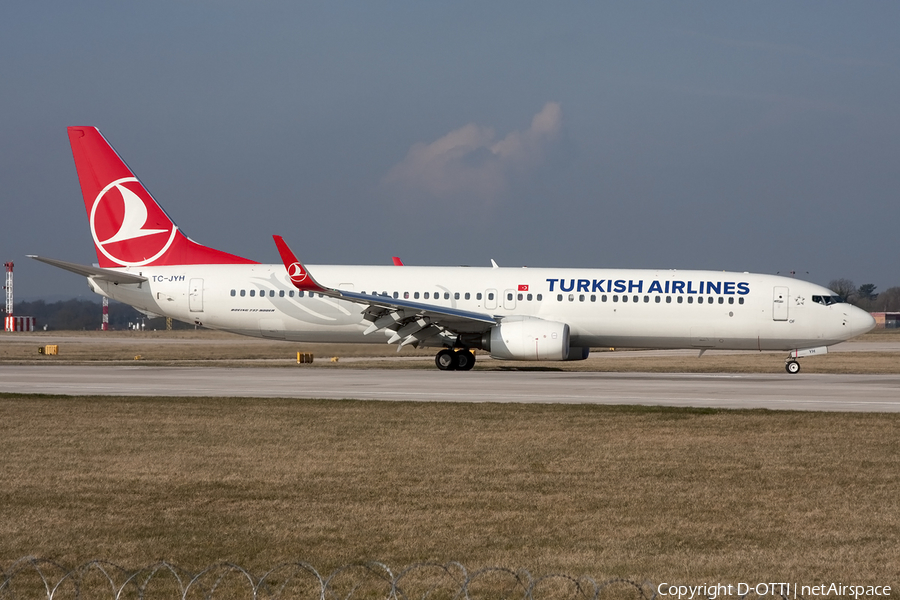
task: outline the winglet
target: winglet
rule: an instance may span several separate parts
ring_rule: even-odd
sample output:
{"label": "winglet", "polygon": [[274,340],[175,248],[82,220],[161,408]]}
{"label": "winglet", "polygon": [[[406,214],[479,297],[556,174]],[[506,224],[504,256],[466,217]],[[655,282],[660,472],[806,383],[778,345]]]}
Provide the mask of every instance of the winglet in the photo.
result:
{"label": "winglet", "polygon": [[289,279],[298,290],[322,293],[329,293],[333,290],[324,287],[319,284],[308,271],[305,267],[295,256],[281,236],[273,235],[273,238],[288,274]]}
{"label": "winglet", "polygon": [[404,264],[403,263],[399,257],[393,256],[392,258],[394,266],[404,266]]}

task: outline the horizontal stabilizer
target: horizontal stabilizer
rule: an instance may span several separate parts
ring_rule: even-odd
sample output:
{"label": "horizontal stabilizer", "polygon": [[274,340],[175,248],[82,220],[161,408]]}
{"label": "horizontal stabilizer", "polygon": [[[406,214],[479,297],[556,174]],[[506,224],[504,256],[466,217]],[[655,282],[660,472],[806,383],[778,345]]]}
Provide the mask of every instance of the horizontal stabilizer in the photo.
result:
{"label": "horizontal stabilizer", "polygon": [[101,280],[110,282],[116,284],[137,284],[148,281],[146,277],[129,273],[125,273],[110,269],[83,265],[75,263],[33,255],[28,255],[28,257],[45,263],[86,277],[90,277],[96,280]]}

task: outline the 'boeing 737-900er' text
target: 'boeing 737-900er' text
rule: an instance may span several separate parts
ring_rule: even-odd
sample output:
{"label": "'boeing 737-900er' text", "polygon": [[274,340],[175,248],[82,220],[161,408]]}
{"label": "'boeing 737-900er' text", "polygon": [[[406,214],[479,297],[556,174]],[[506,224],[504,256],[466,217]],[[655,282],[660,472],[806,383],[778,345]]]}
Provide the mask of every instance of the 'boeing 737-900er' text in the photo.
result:
{"label": "'boeing 737-900er' text", "polygon": [[827,347],[873,329],[874,319],[867,313],[840,300],[832,291],[811,283],[773,275],[702,271],[540,268],[303,265],[280,236],[273,236],[283,264],[262,264],[198,244],[182,233],[95,127],[69,127],[68,132],[98,260],[96,267],[34,256],[38,260],[86,276],[91,290],[148,313],[250,336],[301,342],[371,342],[441,348],[434,361],[441,370],[469,370],[476,363],[472,349],[486,350],[493,357],[510,360],[557,361],[586,359],[591,347],[728,349],[789,352],[785,366],[791,374],[799,371],[798,357],[827,353]]}

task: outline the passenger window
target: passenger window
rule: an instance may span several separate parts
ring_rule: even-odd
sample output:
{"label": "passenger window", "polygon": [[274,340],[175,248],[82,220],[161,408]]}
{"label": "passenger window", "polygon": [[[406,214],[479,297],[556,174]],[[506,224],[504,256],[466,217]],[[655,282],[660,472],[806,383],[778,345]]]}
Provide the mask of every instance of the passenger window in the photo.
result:
{"label": "passenger window", "polygon": [[718,303],[720,304],[724,304],[724,297],[719,297],[718,299]]}
{"label": "passenger window", "polygon": [[424,299],[429,299],[430,295],[429,296],[429,292],[425,292],[424,295]]}
{"label": "passenger window", "polygon": [[574,302],[574,294],[569,294],[568,297],[568,301],[570,302]]}
{"label": "passenger window", "polygon": [[693,302],[693,297],[689,296],[687,300],[689,304],[692,304]]}
{"label": "passenger window", "polygon": [[666,303],[671,303],[671,296],[667,296],[666,299]]}
{"label": "passenger window", "polygon": [[728,302],[730,304],[734,304],[734,299],[733,297],[729,297]]}
{"label": "passenger window", "polygon": [[403,294],[404,299],[409,299],[409,292],[404,292],[404,296]]}
{"label": "passenger window", "polygon": [[276,296],[275,295],[275,290],[270,290],[269,292],[269,296],[272,297]]}
{"label": "passenger window", "polygon": [[466,292],[464,296],[465,301],[466,300],[470,300],[470,293],[468,292]]}
{"label": "passenger window", "polygon": [[[494,300],[494,294],[495,293],[492,292],[488,293],[488,300]],[[561,300],[561,295],[560,298]]]}
{"label": "passenger window", "polygon": [[234,289],[233,288],[230,292],[230,294],[232,297],[236,296],[236,290]]}
{"label": "passenger window", "polygon": [[557,299],[560,303],[563,299],[563,298],[562,294],[558,294]]}
{"label": "passenger window", "polygon": [[628,297],[627,295],[623,295],[622,298],[622,302],[628,302]]}
{"label": "passenger window", "polygon": [[701,297],[698,297],[697,300],[698,304],[703,304],[704,299],[703,299],[702,295]]}
{"label": "passenger window", "polygon": [[461,293],[458,292],[454,293],[454,298],[455,300],[459,300],[460,298],[460,294]]}
{"label": "passenger window", "polygon": [[289,292],[289,297],[293,298],[294,296],[294,292],[295,291],[291,290]]}
{"label": "passenger window", "polygon": [[542,294],[537,294],[536,299],[538,301],[542,301]]}
{"label": "passenger window", "polygon": [[607,302],[607,295],[603,294],[601,297],[602,302]]}
{"label": "passenger window", "polygon": [[649,296],[644,296],[644,303],[649,303],[650,299],[649,301]]}
{"label": "passenger window", "polygon": [[618,302],[618,295],[613,295],[612,297],[612,301],[614,302]]}
{"label": "passenger window", "polygon": [[661,296],[656,296],[655,298],[655,302],[658,303],[662,302],[661,301]]}
{"label": "passenger window", "polygon": [[444,295],[444,299],[447,300],[451,297],[450,296],[449,292],[445,292]]}
{"label": "passenger window", "polygon": [[683,303],[683,298],[682,296],[678,296],[677,298],[677,302],[679,303]]}
{"label": "passenger window", "polygon": [[482,300],[482,292],[481,294],[480,292],[476,294],[476,300]]}
{"label": "passenger window", "polygon": [[527,293],[527,301],[532,301],[533,297],[533,295],[529,293],[528,295]]}
{"label": "passenger window", "polygon": [[522,301],[523,299],[523,294],[519,293],[518,292],[517,299],[518,301]]}
{"label": "passenger window", "polygon": [[285,295],[285,291],[283,290],[279,290],[279,297],[282,297],[282,299]]}
{"label": "passenger window", "polygon": [[744,299],[745,298],[741,297],[738,302],[739,302],[740,305],[744,304]]}
{"label": "passenger window", "polygon": [[639,298],[636,294],[632,299],[635,303],[639,302]]}
{"label": "passenger window", "polygon": [[414,299],[419,299],[420,295],[420,293],[418,292],[414,292]]}
{"label": "passenger window", "polygon": [[242,289],[241,291],[240,289],[240,296],[243,297],[245,296],[246,291]]}
{"label": "passenger window", "polygon": [[393,297],[394,299],[398,299],[399,297],[399,293],[396,291],[393,292]]}
{"label": "passenger window", "polygon": [[580,302],[584,302],[585,298],[586,297],[582,294],[579,295],[579,300]]}
{"label": "passenger window", "polygon": [[592,302],[596,302],[596,295],[592,294],[590,297],[590,301]]}
{"label": "passenger window", "polygon": [[250,297],[255,297],[256,290],[255,289],[251,289],[250,292]]}
{"label": "passenger window", "polygon": [[298,292],[298,297],[305,297],[305,292],[301,290],[301,291]]}

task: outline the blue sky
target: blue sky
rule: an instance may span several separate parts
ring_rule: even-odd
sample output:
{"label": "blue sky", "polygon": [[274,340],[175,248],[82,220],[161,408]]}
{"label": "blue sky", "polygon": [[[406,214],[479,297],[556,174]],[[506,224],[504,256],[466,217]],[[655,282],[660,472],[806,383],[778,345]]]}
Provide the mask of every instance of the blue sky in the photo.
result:
{"label": "blue sky", "polygon": [[0,180],[3,184],[0,259],[16,261],[16,298],[88,296],[84,280],[23,257],[33,253],[87,263],[96,261],[65,131],[67,125],[97,125],[182,229],[200,243],[265,262],[278,262],[271,234],[282,234],[306,263],[389,264],[392,254],[411,264],[535,266],[624,267],[790,272],[822,284],[840,276],[885,288],[900,284],[897,233],[900,222],[900,4],[886,2],[622,3],[434,2],[196,2],[163,0],[151,3],[84,2],[6,3],[0,10],[0,100],[4,125],[0,151]]}

